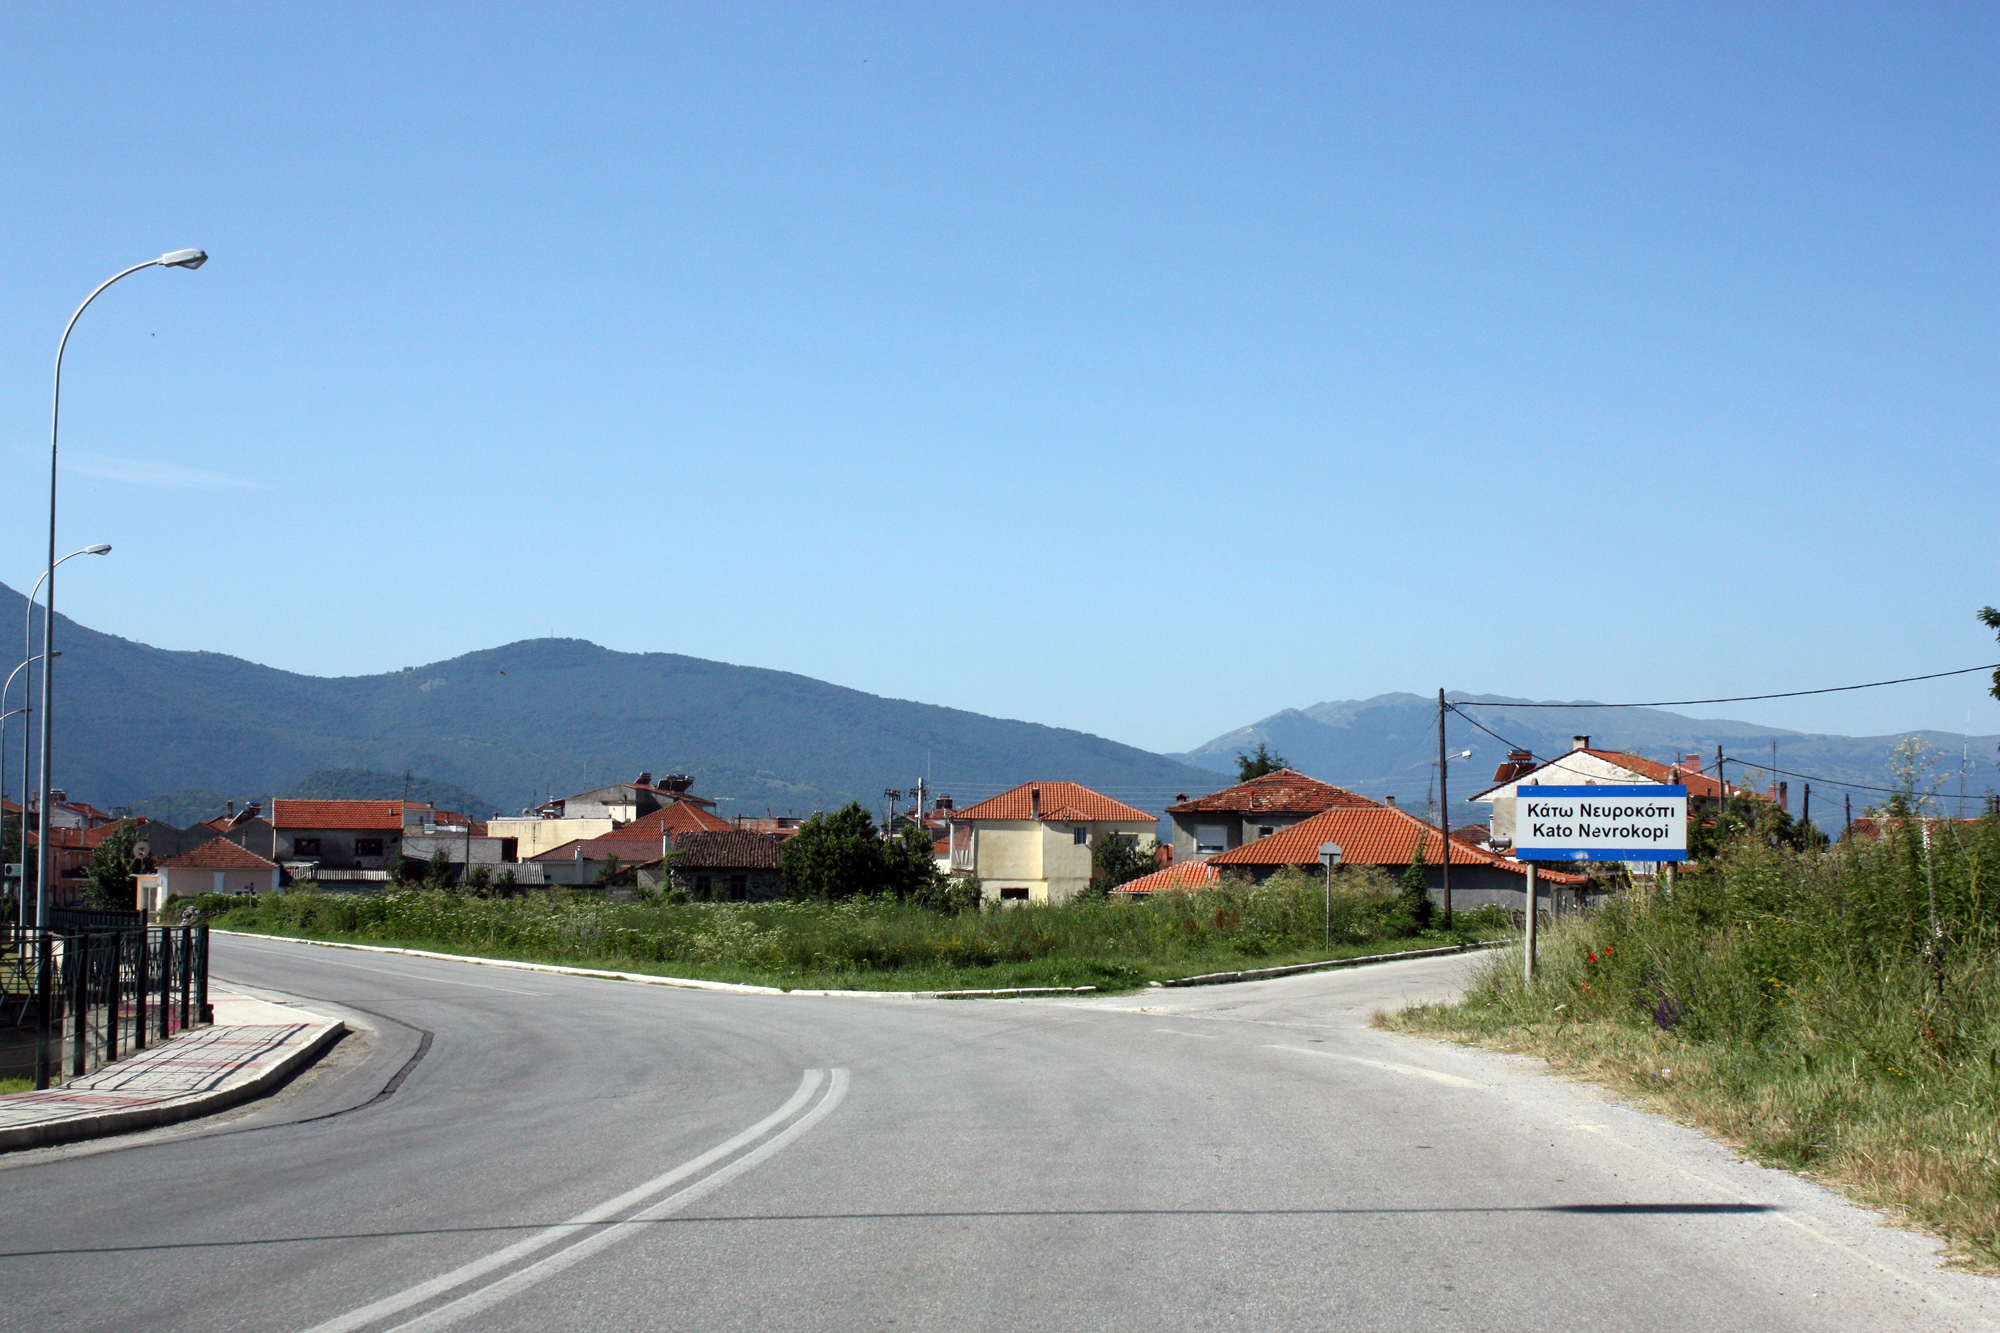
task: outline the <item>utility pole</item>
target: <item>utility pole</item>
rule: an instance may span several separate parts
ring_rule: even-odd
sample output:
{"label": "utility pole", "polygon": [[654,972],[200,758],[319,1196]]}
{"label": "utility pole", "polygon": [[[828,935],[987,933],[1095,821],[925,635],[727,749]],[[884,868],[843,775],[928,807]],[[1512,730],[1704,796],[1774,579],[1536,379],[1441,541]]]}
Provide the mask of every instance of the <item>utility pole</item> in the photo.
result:
{"label": "utility pole", "polygon": [[1804,786],[1802,802],[1801,824],[1802,836],[1809,837],[1810,819],[1810,804],[1811,788],[1808,781]]}
{"label": "utility pole", "polygon": [[1847,836],[1851,829],[1852,818],[1851,811],[1851,793],[1843,793],[1844,812],[1843,837]]}
{"label": "utility pole", "polygon": [[1447,930],[1451,928],[1453,920],[1450,868],[1450,837],[1448,807],[1448,764],[1446,752],[1446,730],[1445,726],[1447,707],[1444,688],[1440,687],[1438,694],[1438,785],[1439,827],[1443,835],[1442,858],[1442,889],[1443,925]]}

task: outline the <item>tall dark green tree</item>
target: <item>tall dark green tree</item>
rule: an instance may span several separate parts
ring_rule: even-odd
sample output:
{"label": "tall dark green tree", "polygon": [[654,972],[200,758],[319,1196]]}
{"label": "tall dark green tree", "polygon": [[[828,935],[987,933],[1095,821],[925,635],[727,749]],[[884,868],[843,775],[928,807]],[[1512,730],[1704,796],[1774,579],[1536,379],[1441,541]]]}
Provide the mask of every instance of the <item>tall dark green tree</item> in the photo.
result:
{"label": "tall dark green tree", "polygon": [[[2000,609],[1990,606],[1981,609],[1977,614],[1979,619],[1984,625],[2000,634]],[[1996,699],[2000,699],[2000,669],[1995,669],[1990,692]]]}
{"label": "tall dark green tree", "polygon": [[1413,851],[1413,858],[1400,879],[1401,898],[1418,928],[1427,928],[1432,920],[1434,906],[1429,890],[1425,866],[1427,834],[1420,834]]}
{"label": "tall dark green tree", "polygon": [[136,835],[131,823],[122,823],[106,836],[93,851],[86,869],[87,880],[86,901],[91,908],[129,910],[137,906],[136,876],[153,870],[151,858],[136,855]]}
{"label": "tall dark green tree", "polygon": [[884,890],[887,873],[883,846],[869,812],[855,801],[841,809],[811,816],[783,846],[780,853],[780,870],[789,891],[796,896],[837,899]]}
{"label": "tall dark green tree", "polygon": [[1289,767],[1288,761],[1281,755],[1270,749],[1265,741],[1259,741],[1254,751],[1247,754],[1239,751],[1237,755],[1238,781],[1245,782]]}
{"label": "tall dark green tree", "polygon": [[1158,868],[1156,856],[1150,846],[1142,847],[1138,838],[1131,835],[1101,834],[1092,850],[1092,875],[1088,891],[1095,895],[1107,895],[1114,889],[1153,871]]}

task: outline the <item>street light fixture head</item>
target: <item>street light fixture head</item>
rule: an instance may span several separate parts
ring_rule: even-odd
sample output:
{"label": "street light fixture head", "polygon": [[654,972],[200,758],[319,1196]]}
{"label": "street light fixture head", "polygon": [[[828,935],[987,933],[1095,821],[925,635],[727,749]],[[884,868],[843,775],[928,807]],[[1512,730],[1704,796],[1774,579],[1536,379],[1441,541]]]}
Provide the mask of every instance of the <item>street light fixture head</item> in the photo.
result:
{"label": "street light fixture head", "polygon": [[179,250],[162,255],[155,263],[164,266],[180,267],[191,270],[197,269],[207,262],[208,257],[206,252],[197,248]]}
{"label": "street light fixture head", "polygon": [[97,544],[84,548],[84,553],[95,555],[104,555],[110,553],[113,548],[110,544]]}

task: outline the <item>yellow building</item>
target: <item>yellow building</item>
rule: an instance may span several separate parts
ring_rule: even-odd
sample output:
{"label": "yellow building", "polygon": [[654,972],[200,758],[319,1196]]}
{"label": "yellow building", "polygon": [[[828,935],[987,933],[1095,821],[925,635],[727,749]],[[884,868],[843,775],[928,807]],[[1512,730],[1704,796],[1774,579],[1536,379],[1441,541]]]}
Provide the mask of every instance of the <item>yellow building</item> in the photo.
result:
{"label": "yellow building", "polygon": [[495,817],[486,822],[488,837],[517,839],[516,859],[526,860],[571,842],[596,838],[612,832],[620,826],[614,818],[544,818],[537,814],[517,817]]}
{"label": "yellow building", "polygon": [[1157,843],[1157,816],[1072,782],[1056,781],[1023,784],[990,799],[950,814],[950,867],[956,873],[977,875],[989,900],[1062,903],[1081,892],[1090,883],[1093,850],[1106,837],[1132,838],[1143,849]]}

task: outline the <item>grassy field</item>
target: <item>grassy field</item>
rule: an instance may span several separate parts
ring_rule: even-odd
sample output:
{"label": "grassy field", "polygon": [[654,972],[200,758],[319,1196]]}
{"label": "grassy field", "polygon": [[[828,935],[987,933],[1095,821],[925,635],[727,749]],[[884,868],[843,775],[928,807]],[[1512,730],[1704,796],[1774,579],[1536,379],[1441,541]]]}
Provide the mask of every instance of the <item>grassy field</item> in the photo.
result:
{"label": "grassy field", "polygon": [[1928,842],[1913,834],[1811,856],[1747,845],[1735,848],[1704,873],[1683,875],[1673,893],[1616,901],[1587,919],[1567,919],[1547,934],[1534,984],[1523,981],[1518,950],[1498,953],[1462,1005],[1418,1007],[1386,1019],[1387,1026],[1542,1056],[1563,1070],[1611,1084],[1648,1106],[1713,1132],[1763,1163],[1803,1171],[1948,1240],[1959,1263],[2000,1273],[2000,881],[2000,818],[1976,826],[1938,825]]}
{"label": "grassy field", "polygon": [[878,898],[750,904],[619,902],[559,890],[493,899],[416,889],[361,897],[298,891],[220,901],[211,922],[219,928],[786,987],[911,990],[1093,985],[1118,990],[1194,973],[1267,966],[1447,944],[1501,933],[1496,914],[1461,916],[1455,934],[1420,930],[1386,880],[1356,876],[1337,886],[1333,903],[1333,948],[1323,947],[1326,899],[1318,879],[1282,874],[1259,886],[1233,884],[1136,903],[1088,899],[1053,907],[1027,906],[952,915]]}

